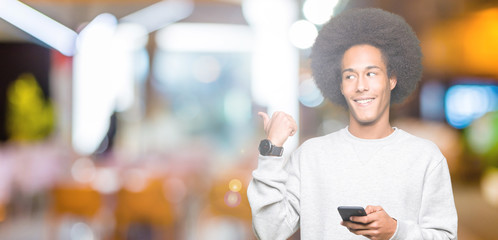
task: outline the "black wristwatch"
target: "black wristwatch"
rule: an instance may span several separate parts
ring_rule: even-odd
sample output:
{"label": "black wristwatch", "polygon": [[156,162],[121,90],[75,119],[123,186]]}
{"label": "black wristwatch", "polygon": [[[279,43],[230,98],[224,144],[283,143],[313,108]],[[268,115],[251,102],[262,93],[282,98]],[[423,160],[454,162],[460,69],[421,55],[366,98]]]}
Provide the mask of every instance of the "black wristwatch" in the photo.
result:
{"label": "black wristwatch", "polygon": [[264,156],[282,156],[283,152],[283,147],[278,147],[274,145],[273,145],[271,141],[267,139],[265,139],[261,141],[258,149],[259,149],[260,154]]}

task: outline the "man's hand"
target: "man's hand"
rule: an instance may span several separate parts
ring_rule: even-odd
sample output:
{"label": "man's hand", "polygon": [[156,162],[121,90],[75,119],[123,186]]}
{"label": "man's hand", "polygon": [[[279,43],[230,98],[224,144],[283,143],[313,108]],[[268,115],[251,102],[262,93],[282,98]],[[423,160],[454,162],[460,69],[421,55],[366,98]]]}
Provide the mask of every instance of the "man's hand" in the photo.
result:
{"label": "man's hand", "polygon": [[258,115],[263,118],[264,129],[268,139],[275,145],[281,147],[285,142],[289,136],[293,136],[297,131],[297,125],[294,119],[290,115],[283,112],[276,112],[272,115],[271,119],[267,114],[263,112],[259,112]]}
{"label": "man's hand", "polygon": [[393,236],[395,232],[397,227],[397,223],[395,219],[390,217],[384,210],[381,206],[367,206],[365,209],[367,216],[355,216],[351,217],[351,221],[344,221],[340,224],[347,227],[349,231],[357,235],[362,235],[370,239],[375,240],[380,240],[389,239]]}

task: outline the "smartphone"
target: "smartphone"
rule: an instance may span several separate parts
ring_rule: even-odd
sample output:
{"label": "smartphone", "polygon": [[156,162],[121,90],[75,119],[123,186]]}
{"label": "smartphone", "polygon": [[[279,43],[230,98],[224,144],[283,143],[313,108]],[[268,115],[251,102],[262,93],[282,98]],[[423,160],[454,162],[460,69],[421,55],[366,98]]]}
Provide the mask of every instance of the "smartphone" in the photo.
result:
{"label": "smartphone", "polygon": [[365,216],[367,215],[363,207],[359,206],[339,206],[338,209],[339,213],[344,221],[351,221],[349,220],[351,216]]}

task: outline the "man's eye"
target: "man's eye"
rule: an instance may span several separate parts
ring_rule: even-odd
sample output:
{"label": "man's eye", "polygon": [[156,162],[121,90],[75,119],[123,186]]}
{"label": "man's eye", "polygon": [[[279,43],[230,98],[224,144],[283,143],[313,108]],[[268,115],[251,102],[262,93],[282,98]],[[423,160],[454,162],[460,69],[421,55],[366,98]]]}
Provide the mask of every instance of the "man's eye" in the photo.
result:
{"label": "man's eye", "polygon": [[346,74],[345,79],[353,79],[356,77],[353,75],[347,75]]}
{"label": "man's eye", "polygon": [[372,72],[368,72],[367,75],[368,77],[372,77],[378,75],[376,73]]}

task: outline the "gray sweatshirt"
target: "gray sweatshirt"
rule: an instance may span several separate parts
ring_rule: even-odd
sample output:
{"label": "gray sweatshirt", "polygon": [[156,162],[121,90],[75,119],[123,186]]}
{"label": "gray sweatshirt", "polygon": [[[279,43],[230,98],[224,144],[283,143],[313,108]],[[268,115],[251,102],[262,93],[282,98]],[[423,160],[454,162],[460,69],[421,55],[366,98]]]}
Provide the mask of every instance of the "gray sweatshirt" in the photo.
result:
{"label": "gray sweatshirt", "polygon": [[454,203],[450,176],[446,160],[434,143],[414,136],[396,127],[394,132],[386,138],[370,140],[357,138],[345,128],[333,133],[308,140],[295,150],[287,161],[280,157],[271,157],[259,156],[257,169],[253,171],[253,178],[248,188],[248,196],[252,211],[253,228],[258,238],[273,240],[286,239],[300,228],[301,238],[305,240],[332,239],[367,239],[353,234],[340,224],[341,219],[336,207],[343,205],[355,206],[380,205],[392,217],[397,219],[397,231],[391,239],[457,239],[457,214]]}

